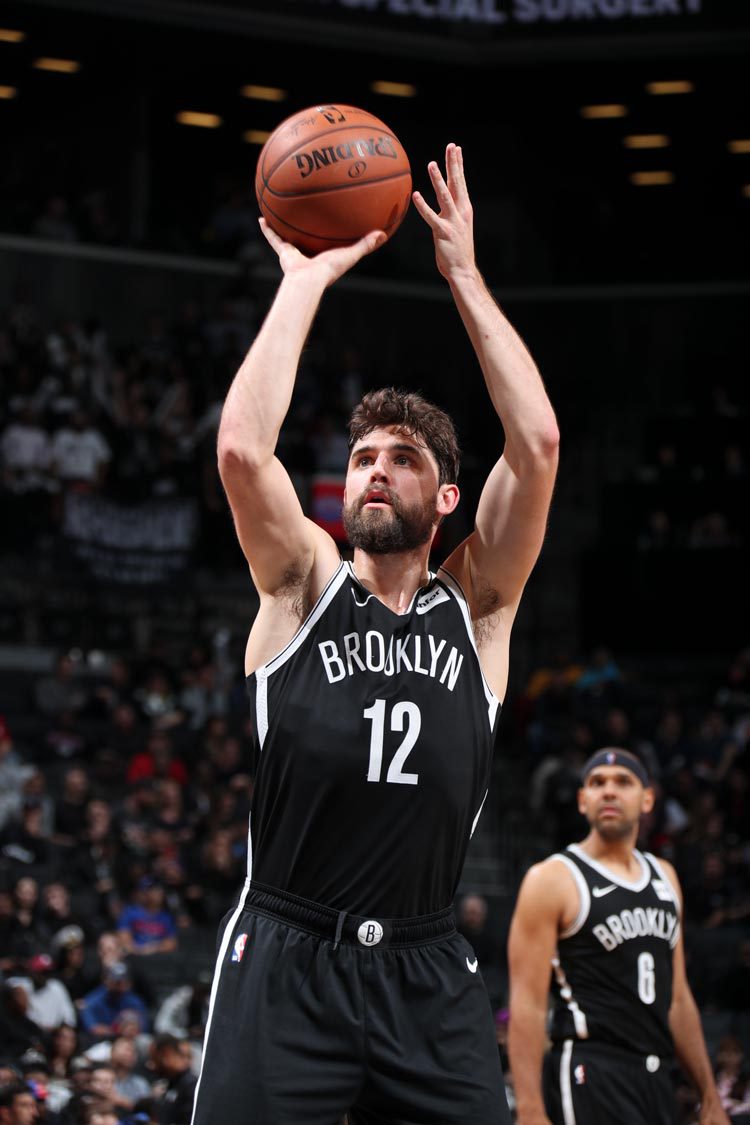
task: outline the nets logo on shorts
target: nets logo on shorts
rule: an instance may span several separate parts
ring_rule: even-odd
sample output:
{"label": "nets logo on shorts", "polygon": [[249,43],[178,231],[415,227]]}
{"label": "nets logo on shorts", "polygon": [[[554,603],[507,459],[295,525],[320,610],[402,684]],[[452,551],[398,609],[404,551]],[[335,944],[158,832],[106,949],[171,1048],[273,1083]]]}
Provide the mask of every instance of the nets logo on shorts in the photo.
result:
{"label": "nets logo on shorts", "polygon": [[231,962],[241,962],[244,955],[248,936],[247,933],[240,933],[235,941],[231,957]]}

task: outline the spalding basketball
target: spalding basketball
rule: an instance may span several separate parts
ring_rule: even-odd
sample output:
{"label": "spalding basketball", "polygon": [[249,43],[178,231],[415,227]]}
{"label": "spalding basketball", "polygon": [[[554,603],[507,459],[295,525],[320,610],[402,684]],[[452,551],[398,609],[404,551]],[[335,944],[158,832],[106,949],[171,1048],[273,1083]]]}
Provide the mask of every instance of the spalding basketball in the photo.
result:
{"label": "spalding basketball", "polygon": [[409,160],[400,142],[385,123],[362,109],[344,105],[322,105],[305,109],[284,120],[267,139],[258,159],[255,182],[256,195],[262,215],[277,234],[309,255],[329,248],[351,244],[373,229],[383,230],[390,238],[404,219],[411,198],[412,182]]}

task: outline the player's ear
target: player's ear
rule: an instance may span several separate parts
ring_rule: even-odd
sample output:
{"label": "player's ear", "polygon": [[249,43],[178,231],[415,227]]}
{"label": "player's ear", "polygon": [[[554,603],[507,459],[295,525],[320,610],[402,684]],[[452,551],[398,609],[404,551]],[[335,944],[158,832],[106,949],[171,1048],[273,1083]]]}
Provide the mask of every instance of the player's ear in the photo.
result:
{"label": "player's ear", "polygon": [[437,510],[438,515],[442,517],[449,515],[454,511],[458,504],[460,497],[460,493],[457,484],[445,484],[440,486],[438,491]]}
{"label": "player's ear", "polygon": [[582,785],[577,792],[577,796],[578,812],[585,816],[585,789]]}
{"label": "player's ear", "polygon": [[641,810],[643,814],[647,814],[652,811],[655,803],[655,794],[652,787],[648,787],[644,789],[642,800],[642,806]]}

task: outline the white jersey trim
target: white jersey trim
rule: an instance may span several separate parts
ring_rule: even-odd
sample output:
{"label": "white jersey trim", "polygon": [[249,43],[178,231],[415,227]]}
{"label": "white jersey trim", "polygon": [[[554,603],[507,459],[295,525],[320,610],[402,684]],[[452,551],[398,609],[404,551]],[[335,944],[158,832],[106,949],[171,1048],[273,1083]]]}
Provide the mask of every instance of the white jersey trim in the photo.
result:
{"label": "white jersey trim", "polygon": [[[384,604],[374,592],[369,592],[358,577],[350,560],[344,563],[352,579],[362,588],[366,595],[363,601],[357,601],[356,592],[352,591],[355,603],[360,608],[364,608],[370,600],[374,598],[382,605],[397,617],[405,616],[409,615],[414,607],[416,599],[426,587],[421,587],[416,590],[407,608],[403,614],[397,613]],[[432,572],[428,570],[428,587],[434,580],[436,575]]]}
{"label": "white jersey trim", "polygon": [[575,1113],[573,1103],[571,1077],[571,1065],[574,1040],[565,1040],[563,1046],[560,1065],[560,1087],[563,1113],[564,1125],[576,1125]]}
{"label": "white jersey trim", "polygon": [[210,1032],[221,971],[225,963],[226,955],[236,922],[243,911],[250,885],[250,875],[248,874],[237,905],[225,928],[217,956],[209,1003],[209,1007],[206,1024],[200,1070],[195,1090],[191,1120],[191,1125],[194,1125],[200,1087],[207,1045]]}
{"label": "white jersey trim", "polygon": [[645,852],[645,857],[661,880],[669,888],[678,918],[678,924],[675,928],[675,932],[670,942],[670,946],[673,950],[678,943],[681,931],[682,915],[681,903],[678,895],[675,890],[674,886],[657,857],[651,853]]}
{"label": "white jersey trim", "polygon": [[262,750],[268,727],[267,692],[267,667],[262,667],[256,671],[256,696],[255,700],[256,708],[256,727],[259,747]]}
{"label": "white jersey trim", "polygon": [[459,582],[445,567],[441,566],[436,575],[453,595],[461,611],[470,641],[476,656],[488,705],[488,712],[490,727],[494,727],[497,712],[501,705],[501,701],[492,691],[484,674],[476,643],[470,611],[465,594]]}
{"label": "white jersey trim", "polygon": [[470,835],[470,839],[473,835],[475,830],[481,814],[488,795],[489,789],[487,789],[477,812],[474,818],[472,825]]}
{"label": "white jersey trim", "polygon": [[639,892],[645,889],[651,881],[651,869],[643,855],[638,849],[634,849],[634,854],[641,868],[641,878],[635,882],[629,882],[614,873],[604,865],[588,856],[577,844],[568,845],[568,850],[572,852],[588,865],[609,881],[620,887],[630,891]]}
{"label": "white jersey trim", "polygon": [[572,923],[558,935],[561,940],[571,937],[580,931],[590,912],[591,901],[589,888],[582,873],[576,864],[568,857],[561,853],[555,853],[549,860],[558,860],[565,864],[575,879],[579,897],[579,905],[577,914]]}
{"label": "white jersey trim", "polygon": [[348,573],[347,564],[342,560],[310,612],[303,622],[295,635],[281,651],[256,670],[254,674],[260,681],[260,674],[264,673],[266,677],[270,675],[294,655],[305,640],[314,626],[341,586]]}

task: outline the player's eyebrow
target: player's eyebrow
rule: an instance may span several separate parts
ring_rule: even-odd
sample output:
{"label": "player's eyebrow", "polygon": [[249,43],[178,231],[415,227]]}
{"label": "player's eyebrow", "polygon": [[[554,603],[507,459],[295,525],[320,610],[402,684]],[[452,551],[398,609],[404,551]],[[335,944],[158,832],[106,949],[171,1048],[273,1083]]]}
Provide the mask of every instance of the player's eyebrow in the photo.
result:
{"label": "player's eyebrow", "polygon": [[[387,452],[408,452],[419,456],[423,456],[423,450],[415,444],[404,442],[399,442],[387,447]],[[367,445],[359,446],[352,450],[351,457],[352,460],[367,453],[371,453],[376,447],[371,444]]]}

